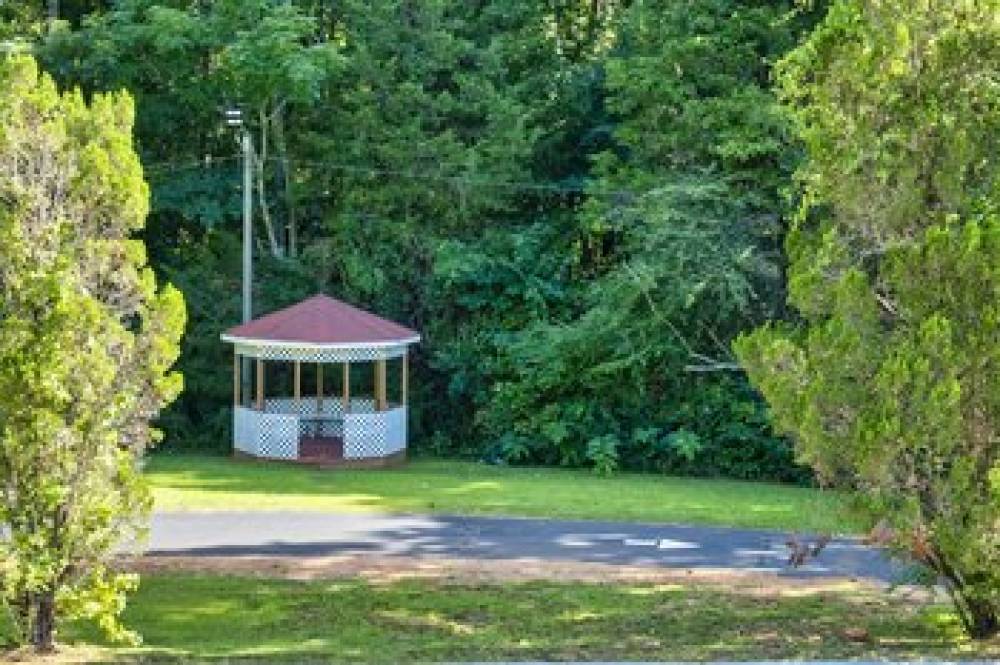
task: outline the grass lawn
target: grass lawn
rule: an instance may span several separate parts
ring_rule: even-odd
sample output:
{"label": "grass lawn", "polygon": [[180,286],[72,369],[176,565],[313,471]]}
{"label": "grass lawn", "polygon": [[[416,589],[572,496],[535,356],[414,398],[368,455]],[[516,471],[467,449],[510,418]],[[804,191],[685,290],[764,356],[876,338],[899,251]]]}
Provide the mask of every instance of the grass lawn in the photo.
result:
{"label": "grass lawn", "polygon": [[[982,644],[974,648],[960,638],[952,618],[939,607],[926,606],[865,587],[849,585],[789,594],[673,584],[573,584],[542,582],[496,585],[461,585],[412,580],[378,584],[358,580],[296,581],[171,573],[147,576],[126,610],[126,622],[144,636],[143,648],[101,651],[102,660],[130,659],[188,662],[223,660],[230,662],[376,662],[599,659],[620,660],[786,659],[956,657],[1000,658],[1000,643]],[[78,659],[100,642],[92,628],[76,624],[61,631],[60,641],[83,646],[63,656]]]}
{"label": "grass lawn", "polygon": [[807,530],[840,533],[856,531],[844,508],[843,498],[837,493],[777,484],[682,478],[643,474],[621,474],[605,479],[584,470],[502,467],[459,461],[415,460],[400,468],[381,470],[320,470],[286,464],[236,460],[224,457],[161,454],[152,456],[146,472],[154,487],[157,510],[278,510],[385,511],[691,523],[742,527]]}

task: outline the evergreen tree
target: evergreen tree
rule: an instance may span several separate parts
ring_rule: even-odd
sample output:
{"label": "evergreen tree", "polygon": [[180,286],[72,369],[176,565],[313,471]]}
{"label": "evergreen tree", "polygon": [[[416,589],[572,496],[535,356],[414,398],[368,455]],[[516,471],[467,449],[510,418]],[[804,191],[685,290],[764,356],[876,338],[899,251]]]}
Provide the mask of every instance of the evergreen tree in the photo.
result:
{"label": "evergreen tree", "polygon": [[22,638],[41,650],[52,649],[57,619],[88,617],[96,619],[113,637],[129,637],[117,622],[133,578],[110,570],[107,564],[115,548],[140,534],[151,500],[139,469],[142,454],[156,437],[149,420],[180,391],[181,376],[169,372],[185,321],[181,294],[169,287],[158,292],[141,243],[131,238],[146,221],[148,191],[132,143],[132,102],[126,94],[96,95],[88,107],[79,93],[59,94],[50,77],[40,76],[32,59],[18,57],[0,60],[0,395],[0,531],[0,602],[10,610]]}
{"label": "evergreen tree", "polygon": [[823,481],[854,489],[895,547],[908,552],[944,580],[968,633],[983,638],[1000,631],[1000,376],[1000,90],[995,78],[1000,57],[1000,2],[940,2],[840,0],[810,38],[791,53],[781,66],[781,89],[809,153],[800,175],[805,204],[788,243],[790,300],[804,318],[800,327],[769,326],[739,341],[739,355],[771,404],[777,424],[795,438],[799,457],[814,468]]}

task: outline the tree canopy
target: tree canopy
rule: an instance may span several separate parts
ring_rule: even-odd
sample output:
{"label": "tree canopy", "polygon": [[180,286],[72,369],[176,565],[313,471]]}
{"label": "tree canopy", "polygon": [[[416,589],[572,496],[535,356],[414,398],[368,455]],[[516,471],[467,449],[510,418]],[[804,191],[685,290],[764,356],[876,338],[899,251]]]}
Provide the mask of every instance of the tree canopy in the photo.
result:
{"label": "tree canopy", "polygon": [[969,633],[982,638],[1000,631],[1000,485],[1000,383],[1000,222],[998,218],[1000,89],[995,78],[1000,57],[1000,3],[866,2],[849,0],[836,3],[820,27],[781,63],[780,87],[809,154],[799,172],[804,204],[790,237],[789,298],[805,320],[798,327],[772,325],[740,341],[741,356],[772,406],[778,427],[795,437],[800,458],[815,468],[822,480],[856,488],[873,516],[893,531],[892,544],[911,553],[945,579]]}

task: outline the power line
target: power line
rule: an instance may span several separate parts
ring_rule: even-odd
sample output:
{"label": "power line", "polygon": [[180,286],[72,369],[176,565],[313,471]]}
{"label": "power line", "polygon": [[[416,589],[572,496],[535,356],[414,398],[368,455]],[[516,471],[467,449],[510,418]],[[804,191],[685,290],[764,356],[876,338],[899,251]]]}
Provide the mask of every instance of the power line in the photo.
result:
{"label": "power line", "polygon": [[[454,185],[463,185],[482,186],[525,191],[541,191],[559,193],[584,193],[588,191],[584,186],[580,186],[499,179],[493,176],[472,177],[461,175],[447,175],[417,172],[408,170],[390,169],[360,166],[336,162],[294,159],[294,164],[371,176],[387,176],[417,180],[424,180],[444,182]],[[213,157],[209,160],[201,159],[184,162],[163,161],[144,166],[144,171],[149,174],[197,168],[209,169],[238,159],[238,154],[220,157]],[[280,159],[268,156],[266,162],[280,164]]]}
{"label": "power line", "polygon": [[[558,194],[573,194],[612,195],[616,197],[640,197],[650,192],[615,187],[605,191],[589,188],[586,184],[574,185],[508,180],[489,175],[482,176],[448,175],[425,173],[408,170],[379,168],[329,161],[294,159],[296,165],[327,169],[367,176],[385,176],[415,180],[443,182],[455,186],[474,186],[491,187],[515,191],[548,192]],[[197,168],[209,169],[239,159],[239,155],[233,154],[219,157],[213,156],[209,159],[204,158],[185,162],[164,161],[144,166],[145,172],[150,173]],[[275,157],[269,157],[264,161],[281,165],[281,161]],[[443,166],[464,166],[458,163],[442,163]]]}
{"label": "power line", "polygon": [[164,161],[148,164],[143,164],[143,169],[145,173],[157,173],[169,170],[188,170],[196,167],[209,168],[238,159],[238,155],[235,154],[221,157],[212,156],[209,160],[204,158],[184,162]]}
{"label": "power line", "polygon": [[[368,167],[336,162],[295,159],[296,164],[372,176],[381,175],[398,177],[419,180],[427,180],[445,182],[456,185],[465,184],[486,186],[527,191],[546,191],[560,193],[585,193],[589,190],[582,186],[571,186],[552,183],[544,183],[498,179],[493,176],[473,177],[458,175],[446,175],[426,173],[420,173],[413,171]],[[268,161],[276,162],[278,158],[270,157]]]}

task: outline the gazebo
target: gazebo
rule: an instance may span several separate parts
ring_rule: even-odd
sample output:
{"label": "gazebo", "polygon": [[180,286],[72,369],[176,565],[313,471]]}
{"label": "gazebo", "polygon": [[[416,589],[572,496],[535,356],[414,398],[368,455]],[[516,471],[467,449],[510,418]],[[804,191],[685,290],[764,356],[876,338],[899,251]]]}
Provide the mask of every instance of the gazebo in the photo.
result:
{"label": "gazebo", "polygon": [[[235,455],[323,464],[379,464],[404,458],[407,441],[408,347],[421,339],[414,331],[330,297],[319,295],[230,329],[220,337],[234,346],[233,446]],[[254,359],[255,367],[250,376],[240,376],[245,359]],[[394,389],[389,386],[390,371],[397,375]],[[327,365],[336,365],[337,372],[324,371]]]}

